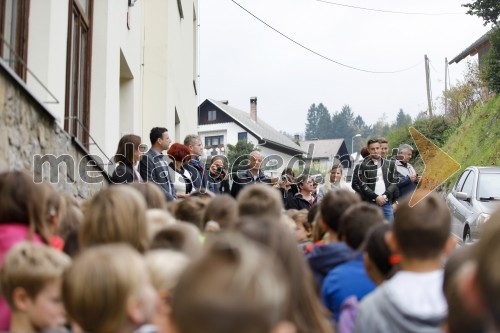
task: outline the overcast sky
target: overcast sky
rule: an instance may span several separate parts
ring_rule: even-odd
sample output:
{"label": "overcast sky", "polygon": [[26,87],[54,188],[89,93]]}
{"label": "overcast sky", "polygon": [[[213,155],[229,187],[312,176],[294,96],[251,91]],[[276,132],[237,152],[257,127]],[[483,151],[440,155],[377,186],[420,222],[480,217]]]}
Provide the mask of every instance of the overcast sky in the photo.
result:
{"label": "overcast sky", "polygon": [[[430,13],[464,13],[456,15],[415,15],[393,14],[341,7],[314,0],[235,0],[261,19],[292,39],[327,57],[350,66],[373,71],[394,71],[420,64],[413,69],[395,74],[375,74],[360,72],[337,65],[301,48],[261,23],[230,0],[199,0],[199,44],[200,103],[207,98],[229,100],[229,104],[244,111],[249,111],[249,97],[258,97],[258,116],[279,130],[284,130],[292,134],[304,132],[308,107],[313,103],[323,103],[331,113],[340,110],[344,104],[349,104],[356,115],[361,115],[367,124],[374,124],[385,112],[388,121],[394,121],[400,108],[413,117],[427,108],[424,62],[424,53],[431,59],[432,94],[434,98],[439,97],[444,87],[444,70],[445,56],[450,60],[489,30],[478,17],[465,15],[466,9],[460,6],[469,0],[330,0],[337,3],[390,11]],[[461,77],[465,67],[465,59],[461,63],[450,65],[451,84]]]}

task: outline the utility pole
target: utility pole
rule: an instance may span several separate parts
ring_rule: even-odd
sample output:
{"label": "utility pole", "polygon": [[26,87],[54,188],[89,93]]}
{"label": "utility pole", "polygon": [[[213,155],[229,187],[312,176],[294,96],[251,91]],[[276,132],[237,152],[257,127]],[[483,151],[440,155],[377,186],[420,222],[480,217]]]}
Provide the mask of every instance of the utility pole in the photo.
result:
{"label": "utility pole", "polygon": [[431,95],[430,73],[429,62],[429,57],[428,59],[427,55],[424,55],[425,62],[426,82],[427,91],[428,107],[428,116],[432,116],[432,112]]}
{"label": "utility pole", "polygon": [[448,62],[446,57],[445,59],[445,114],[447,114],[448,108],[447,109],[448,102],[447,104],[448,98],[447,94],[448,90]]}

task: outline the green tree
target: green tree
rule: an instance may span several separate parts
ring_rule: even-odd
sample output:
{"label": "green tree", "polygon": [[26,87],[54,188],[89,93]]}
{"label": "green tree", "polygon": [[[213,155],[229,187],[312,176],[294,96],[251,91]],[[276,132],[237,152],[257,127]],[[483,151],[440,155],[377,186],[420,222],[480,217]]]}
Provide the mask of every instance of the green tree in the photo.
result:
{"label": "green tree", "polygon": [[396,119],[395,126],[397,128],[402,128],[406,126],[404,125],[409,125],[412,123],[412,119],[410,115],[404,113],[403,109],[400,109]]}
{"label": "green tree", "polygon": [[234,172],[239,170],[246,169],[245,160],[247,160],[249,155],[252,151],[257,150],[253,143],[248,141],[240,140],[235,145],[227,144],[228,152],[227,156],[229,165],[229,171]]}
{"label": "green tree", "polygon": [[313,103],[310,107],[307,114],[307,120],[305,132],[305,138],[306,140],[310,140],[316,138],[317,138],[318,130],[318,114],[316,105]]}
{"label": "green tree", "polygon": [[487,23],[498,24],[500,16],[500,2],[497,0],[476,0],[476,1],[469,3],[461,5],[470,9],[467,12],[468,15],[475,15],[482,18],[484,21],[484,25],[489,24]]}
{"label": "green tree", "polygon": [[318,118],[317,131],[318,129],[317,138],[320,139],[332,139],[331,134],[332,122],[330,114],[327,108],[321,103],[320,103],[317,108],[317,114]]}
{"label": "green tree", "polygon": [[308,111],[305,135],[305,140],[320,139],[329,139],[331,134],[331,121],[330,114],[327,108],[321,103],[317,106],[313,103],[310,107]]}
{"label": "green tree", "polygon": [[354,125],[354,114],[351,109],[350,105],[344,105],[340,112],[335,112],[332,117],[332,131],[331,138],[344,138],[345,142],[351,141],[352,136],[356,135]]}

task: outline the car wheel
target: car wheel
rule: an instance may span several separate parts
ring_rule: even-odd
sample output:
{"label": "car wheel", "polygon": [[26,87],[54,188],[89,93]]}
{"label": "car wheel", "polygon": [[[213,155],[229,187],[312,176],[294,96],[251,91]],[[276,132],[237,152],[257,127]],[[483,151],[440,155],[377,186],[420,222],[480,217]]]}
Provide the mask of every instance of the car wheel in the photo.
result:
{"label": "car wheel", "polygon": [[470,229],[467,225],[464,231],[463,240],[464,244],[472,243],[471,242],[471,234]]}

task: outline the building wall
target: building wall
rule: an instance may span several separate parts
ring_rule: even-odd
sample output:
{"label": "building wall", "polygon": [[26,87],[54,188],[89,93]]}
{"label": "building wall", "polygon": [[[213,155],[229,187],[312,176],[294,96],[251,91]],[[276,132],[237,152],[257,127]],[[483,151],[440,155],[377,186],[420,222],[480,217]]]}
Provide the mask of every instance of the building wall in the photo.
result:
{"label": "building wall", "polygon": [[180,15],[177,1],[153,0],[140,1],[144,6],[144,55],[143,78],[144,83],[143,104],[143,137],[148,137],[150,129],[157,126],[168,127],[171,137],[181,142],[186,135],[196,133],[198,115],[197,111],[198,99],[192,81],[197,79],[197,26],[198,0],[182,0],[183,19]]}
{"label": "building wall", "polygon": [[[196,133],[198,100],[192,80],[197,81],[198,15],[198,0],[181,0],[184,18],[180,18],[177,0],[158,0],[136,1],[134,7],[128,7],[128,0],[94,0],[93,21],[90,114],[90,134],[102,151],[95,145],[90,145],[90,153],[98,155],[107,163],[105,156],[113,157],[119,139],[122,135],[132,133],[141,135],[144,143],[149,144],[149,132],[152,127],[163,126],[168,128],[173,138],[183,139],[186,134]],[[60,127],[64,128],[66,89],[66,69],[68,33],[68,0],[63,0],[31,1],[28,46],[28,67],[35,75],[28,74],[27,83],[28,88],[44,105],[55,116]],[[56,97],[57,104],[48,91]]]}
{"label": "building wall", "polygon": [[[73,143],[70,136],[62,129],[41,101],[37,100],[26,86],[18,80],[14,79],[15,74],[5,65],[1,62],[0,67],[0,172],[11,170],[25,170],[31,172],[35,182],[44,181],[49,181],[61,191],[79,198],[88,198],[108,184],[108,180],[99,168],[89,165],[94,162],[81,148]],[[54,164],[50,168],[47,164],[37,163],[36,155],[41,156],[51,155],[55,158],[60,157],[62,162],[58,165]],[[87,166],[88,173],[80,172],[80,166]]]}

